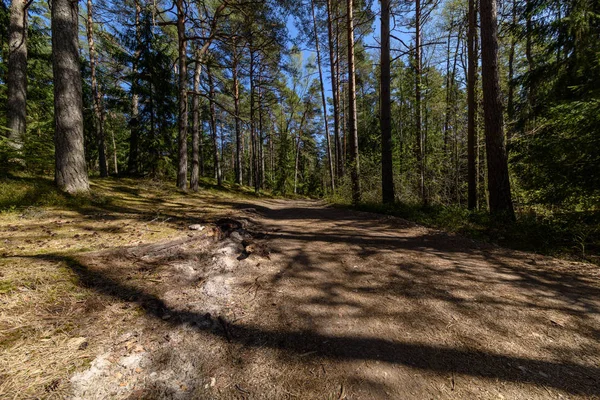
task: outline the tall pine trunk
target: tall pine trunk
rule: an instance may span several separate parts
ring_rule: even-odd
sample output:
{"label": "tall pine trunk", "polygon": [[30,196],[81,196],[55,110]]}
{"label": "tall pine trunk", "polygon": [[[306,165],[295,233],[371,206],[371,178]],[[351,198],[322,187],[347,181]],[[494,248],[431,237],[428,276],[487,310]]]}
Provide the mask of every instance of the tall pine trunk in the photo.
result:
{"label": "tall pine trunk", "polygon": [[8,137],[16,148],[21,148],[26,129],[27,75],[27,60],[28,56],[27,43],[27,0],[12,0],[10,9],[9,32],[8,31],[9,38],[7,84],[8,88],[7,99],[7,111]]}
{"label": "tall pine trunk", "polygon": [[[513,131],[513,126],[515,118],[515,102],[514,100],[515,96],[514,91],[515,87],[514,83],[515,71],[515,57],[517,41],[517,34],[512,32],[509,52],[508,69],[508,95],[507,114],[509,121],[508,120],[507,141],[507,154],[509,154],[511,138]],[[513,29],[516,29],[517,21],[517,1],[513,0],[512,5],[512,19],[511,24]]]}
{"label": "tall pine trunk", "polygon": [[222,174],[219,154],[217,132],[216,109],[214,100],[215,96],[215,91],[214,82],[211,70],[209,65],[207,65],[207,74],[209,85],[209,93],[210,123],[211,133],[213,145],[214,176],[217,181],[218,186],[222,186]]}
{"label": "tall pine trunk", "polygon": [[477,57],[477,44],[476,46],[477,29],[476,18],[477,14],[475,0],[469,0],[468,9],[468,33],[467,38],[468,56],[467,79],[467,96],[468,118],[467,127],[468,145],[468,207],[471,211],[477,208],[477,168],[476,161],[477,156],[476,152],[477,142],[477,104],[476,95],[477,73],[478,62]]}
{"label": "tall pine trunk", "polygon": [[381,110],[380,120],[382,141],[382,199],[384,203],[393,203],[395,198],[394,190],[392,148],[391,106],[390,79],[390,0],[381,0],[381,98],[380,102]]}
{"label": "tall pine trunk", "polygon": [[131,115],[129,123],[130,127],[130,132],[128,166],[128,173],[134,175],[138,173],[139,136],[139,94],[138,71],[139,60],[141,55],[141,28],[140,24],[141,10],[140,0],[135,0],[135,24],[136,46],[132,66],[132,75],[131,90],[132,94]]}
{"label": "tall pine trunk", "polygon": [[332,156],[327,111],[327,105],[324,84],[321,62],[321,57],[316,17],[315,13],[314,0],[311,0],[311,7],[313,22],[313,27],[315,38],[315,43],[317,55],[317,61],[321,93],[321,97],[323,110],[323,115],[325,127],[325,131],[327,150],[328,163],[330,178],[330,184],[332,191],[335,191],[335,182]]}
{"label": "tall pine trunk", "polygon": [[350,135],[350,152],[349,156],[352,185],[352,203],[357,204],[360,202],[361,193],[360,190],[360,161],[358,157],[358,132],[356,112],[356,78],[354,68],[354,14],[353,10],[354,6],[352,0],[346,0],[348,18],[346,27],[348,35],[348,127],[348,135]]}
{"label": "tall pine trunk", "polygon": [[239,75],[239,55],[236,41],[234,41],[232,64],[233,86],[234,101],[235,121],[236,148],[235,153],[235,182],[239,185],[243,185],[243,154],[241,124],[240,115],[240,105],[239,82],[238,73]]}
{"label": "tall pine trunk", "polygon": [[182,190],[187,190],[187,185],[188,154],[187,145],[188,111],[187,93],[188,89],[187,84],[187,45],[185,29],[185,9],[183,0],[177,0],[177,23],[178,45],[179,67],[179,93],[178,132],[178,164],[177,187]]}
{"label": "tall pine trunk", "polygon": [[78,3],[70,0],[53,0],[51,11],[52,44],[54,87],[55,128],[55,181],[60,190],[70,193],[87,192],[89,187],[84,150],[82,88],[82,82],[79,59],[78,16]]}
{"label": "tall pine trunk", "polygon": [[87,0],[87,18],[86,23],[89,54],[90,69],[94,116],[94,123],[98,148],[99,168],[101,177],[108,177],[108,171],[106,155],[105,135],[104,128],[104,113],[102,103],[102,95],[98,84],[96,71],[97,63],[94,36],[93,5],[91,0]]}
{"label": "tall pine trunk", "polygon": [[254,118],[255,116],[255,80],[254,75],[255,71],[255,52],[252,46],[252,39],[249,44],[250,50],[250,69],[249,73],[250,89],[250,125],[251,147],[251,182],[253,182],[255,191],[257,193],[259,192],[258,171],[258,162],[256,130],[256,126]]}
{"label": "tall pine trunk", "polygon": [[193,87],[192,110],[192,165],[190,181],[190,189],[197,192],[199,187],[200,163],[200,156],[202,152],[202,145],[200,137],[200,111],[199,96],[201,72],[201,66],[202,68],[200,53],[196,51]]}
{"label": "tall pine trunk", "polygon": [[497,10],[496,0],[480,0],[482,64],[483,99],[488,173],[488,184],[490,212],[494,214],[502,214],[509,218],[514,220],[514,213],[511,195],[507,157],[505,146],[503,115],[498,66]]}
{"label": "tall pine trunk", "polygon": [[415,21],[415,58],[414,60],[415,68],[415,126],[416,138],[415,149],[419,180],[419,189],[421,200],[425,206],[428,202],[425,186],[424,146],[423,145],[422,118],[422,99],[421,95],[422,77],[422,60],[421,37],[421,0],[416,0]]}
{"label": "tall pine trunk", "polygon": [[330,69],[332,90],[334,121],[334,139],[335,165],[336,175],[339,179],[343,176],[343,172],[341,147],[340,124],[339,88],[336,69],[340,59],[335,57],[337,53],[334,42],[337,38],[337,34],[334,38],[333,25],[333,13],[331,0],[327,0],[327,19],[328,35],[329,49]]}

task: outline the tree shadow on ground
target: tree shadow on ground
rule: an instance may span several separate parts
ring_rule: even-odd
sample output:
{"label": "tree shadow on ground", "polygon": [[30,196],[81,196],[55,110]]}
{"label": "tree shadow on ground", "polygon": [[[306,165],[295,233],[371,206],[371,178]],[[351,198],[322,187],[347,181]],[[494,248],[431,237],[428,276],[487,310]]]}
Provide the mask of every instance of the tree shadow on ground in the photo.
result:
{"label": "tree shadow on ground", "polygon": [[[228,321],[226,330],[214,330],[194,324],[195,328],[208,334],[252,348],[274,348],[285,354],[309,354],[314,351],[320,357],[338,361],[367,360],[378,361],[433,372],[458,374],[504,381],[530,383],[562,390],[572,394],[595,396],[600,395],[600,368],[587,366],[566,360],[549,361],[480,351],[422,344],[406,341],[374,337],[337,336],[308,329],[272,329]],[[340,296],[341,291],[362,290],[365,295],[385,296],[389,294],[400,293],[405,297],[432,298],[453,304],[457,308],[468,308],[469,301],[455,297],[449,292],[449,288],[432,287],[425,293],[415,288],[414,280],[436,271],[427,271],[426,265],[402,265],[402,274],[389,277],[388,286],[377,287],[344,285],[329,281],[319,282],[305,277],[311,272],[311,260],[298,256],[272,280],[275,286],[283,277],[288,280],[293,276],[316,286],[321,296],[306,299],[304,304],[312,302],[332,308],[349,305]],[[162,320],[167,315],[171,316],[165,323],[171,326],[178,326],[206,318],[206,313],[172,309],[158,295],[126,282],[121,276],[115,276],[90,268],[73,257],[56,254],[33,257],[55,262],[63,262],[76,274],[81,285],[117,299],[137,303],[149,316]],[[554,282],[548,283],[555,275],[533,276],[520,283],[530,290],[540,285],[548,285],[544,288],[564,294],[561,284]],[[571,280],[571,285],[576,288],[578,302],[585,301],[590,296],[597,296],[597,288],[589,286],[576,287],[581,281]],[[297,304],[289,304],[279,304],[280,311],[292,312],[302,317]],[[597,314],[599,310],[590,304],[586,311],[566,310],[579,315],[590,313]],[[376,309],[370,310],[358,301],[354,306],[367,315],[377,313]],[[426,309],[422,315],[403,316],[407,318],[419,318],[427,322]],[[327,236],[326,240],[346,242],[348,238]],[[507,304],[490,299],[482,301],[501,307]],[[348,272],[363,280],[368,273]],[[461,269],[457,272],[467,277],[476,274]],[[412,284],[406,281],[406,274],[410,274]],[[380,245],[386,249],[390,245],[384,241]],[[536,307],[535,303],[526,303],[526,307]],[[493,283],[484,279],[481,283],[487,284]],[[476,280],[478,276],[472,276],[468,279]],[[394,319],[402,315],[392,315]]]}
{"label": "tree shadow on ground", "polygon": [[[172,327],[192,324],[198,332],[248,348],[277,350],[282,358],[300,356],[307,360],[318,358],[340,362],[375,361],[422,371],[443,374],[456,374],[493,381],[524,383],[556,389],[575,395],[600,396],[600,369],[597,362],[598,352],[600,304],[600,287],[597,276],[584,269],[579,270],[550,263],[529,264],[524,255],[473,242],[467,239],[425,229],[403,220],[318,206],[314,201],[289,208],[284,201],[266,200],[259,204],[215,200],[216,205],[244,210],[267,234],[275,262],[280,263],[279,272],[266,277],[264,306],[266,316],[276,323],[226,321],[227,328],[215,329],[196,323],[207,318],[205,312],[174,308],[168,305],[159,292],[128,281],[122,271],[110,271],[110,263],[101,269],[88,265],[76,257],[62,254],[34,255],[28,257],[66,264],[76,275],[80,284],[105,296],[138,304],[148,316]],[[375,323],[384,325],[370,333],[363,329]],[[348,329],[336,328],[349,321],[354,324]]]}

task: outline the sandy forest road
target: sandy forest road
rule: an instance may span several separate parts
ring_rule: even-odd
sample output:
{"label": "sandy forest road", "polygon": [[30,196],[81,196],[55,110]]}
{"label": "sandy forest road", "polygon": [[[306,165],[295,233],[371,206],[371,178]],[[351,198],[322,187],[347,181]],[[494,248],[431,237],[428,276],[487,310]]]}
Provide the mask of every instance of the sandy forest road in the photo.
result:
{"label": "sandy forest road", "polygon": [[[596,267],[506,250],[420,227],[400,219],[333,208],[311,201],[211,199],[210,204],[223,210],[224,215],[244,223],[246,230],[235,231],[216,241],[214,237],[191,233],[168,241],[92,252],[66,260],[68,266],[78,277],[80,284],[96,292],[107,306],[99,308],[88,328],[77,334],[88,338],[97,351],[90,368],[71,377],[72,399],[93,399],[509,399],[600,398],[600,276]],[[244,254],[241,235],[253,233],[252,246],[271,255]]]}
{"label": "sandy forest road", "polygon": [[[292,378],[309,398],[318,394],[324,383],[344,385],[348,398],[546,398],[575,397],[596,398],[600,396],[600,279],[596,268],[477,244],[467,239],[422,228],[398,219],[330,208],[314,202],[265,201],[258,204],[243,204],[239,208],[254,207],[257,222],[272,233],[267,243],[272,250],[271,261],[280,270],[266,280],[270,284],[263,314],[252,327],[239,327],[246,334],[266,335],[268,344],[281,350],[282,360],[296,365]],[[328,374],[325,380],[314,377],[320,363]],[[264,311],[269,305],[276,310]]]}

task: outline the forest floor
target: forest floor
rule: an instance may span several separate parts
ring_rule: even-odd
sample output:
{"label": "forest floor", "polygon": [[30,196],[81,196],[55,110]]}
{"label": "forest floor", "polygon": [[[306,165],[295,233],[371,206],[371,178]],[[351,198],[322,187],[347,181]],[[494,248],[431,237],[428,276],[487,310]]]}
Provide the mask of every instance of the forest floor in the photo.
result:
{"label": "forest floor", "polygon": [[179,194],[165,184],[110,179],[94,181],[92,202],[8,210],[0,216],[0,398],[149,399],[519,399],[600,398],[600,269],[596,266],[514,251],[429,229],[398,218],[328,207],[324,202],[249,197],[234,191],[203,190],[198,194]]}

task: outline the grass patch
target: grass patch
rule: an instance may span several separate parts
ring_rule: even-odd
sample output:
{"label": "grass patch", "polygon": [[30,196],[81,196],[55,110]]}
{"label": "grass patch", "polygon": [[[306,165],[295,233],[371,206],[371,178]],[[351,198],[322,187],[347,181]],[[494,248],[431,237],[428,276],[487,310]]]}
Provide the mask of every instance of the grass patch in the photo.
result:
{"label": "grass patch", "polygon": [[15,285],[10,281],[0,281],[0,295],[9,293],[16,289]]}
{"label": "grass patch", "polygon": [[600,265],[600,212],[570,212],[552,213],[533,209],[525,213],[517,214],[517,222],[508,222],[494,218],[484,211],[470,211],[461,207],[427,206],[404,204],[387,205],[371,203],[359,204],[355,209],[400,217],[430,227],[464,235],[471,238],[518,250],[531,251],[547,255],[556,256],[590,262]]}

